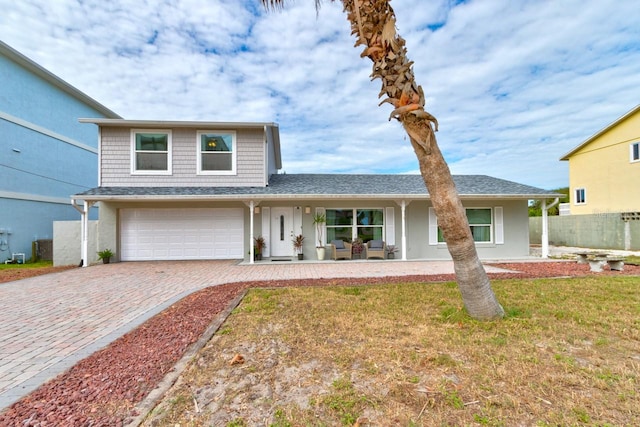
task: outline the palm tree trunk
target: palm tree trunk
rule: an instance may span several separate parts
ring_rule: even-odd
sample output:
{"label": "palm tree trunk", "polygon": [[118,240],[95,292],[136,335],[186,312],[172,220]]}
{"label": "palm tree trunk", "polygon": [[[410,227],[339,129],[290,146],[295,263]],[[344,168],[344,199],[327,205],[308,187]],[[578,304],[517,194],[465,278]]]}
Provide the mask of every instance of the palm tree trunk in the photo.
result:
{"label": "palm tree trunk", "polygon": [[472,318],[483,320],[497,319],[504,316],[504,311],[495,296],[485,270],[479,259],[466,215],[447,164],[438,148],[432,125],[437,129],[437,119],[424,110],[424,94],[421,87],[416,84],[411,62],[407,59],[404,39],[395,33],[395,15],[388,0],[342,0],[352,28],[352,32],[357,38],[356,45],[366,46],[361,56],[368,56],[373,62],[373,77],[382,79],[381,96],[388,96],[381,103],[390,102],[395,108],[390,117],[399,120],[406,130],[420,164],[420,169],[427,188],[449,251],[453,259],[456,278],[465,307]]}
{"label": "palm tree trunk", "polygon": [[[481,320],[491,320],[503,317],[504,311],[494,294],[485,270],[479,259],[464,208],[461,202],[451,175],[449,168],[440,151],[434,136],[425,136],[425,140],[430,140],[429,152],[413,138],[409,138],[419,161],[420,169],[438,219],[438,225],[442,231],[449,251],[453,259],[456,278],[466,310],[473,318]],[[402,122],[409,135],[429,134],[433,132],[429,122],[421,120],[414,116],[409,116]]]}
{"label": "palm tree trunk", "polygon": [[[437,129],[437,119],[424,110],[425,102],[423,89],[416,84],[411,62],[407,59],[404,39],[396,33],[394,12],[390,5],[390,0],[341,0],[357,40],[355,45],[366,47],[360,56],[370,58],[373,62],[372,79],[382,79],[381,97],[386,96],[382,103],[388,102],[394,106],[391,116],[402,123],[409,136],[419,161],[421,172],[427,188],[449,251],[453,259],[457,282],[467,311],[474,318],[484,320],[496,319],[504,316],[504,310],[496,299],[485,271],[479,259],[464,209],[461,202],[447,164],[438,148],[432,125]],[[284,0],[261,0],[265,6],[282,7]],[[322,0],[315,0],[317,9]]]}

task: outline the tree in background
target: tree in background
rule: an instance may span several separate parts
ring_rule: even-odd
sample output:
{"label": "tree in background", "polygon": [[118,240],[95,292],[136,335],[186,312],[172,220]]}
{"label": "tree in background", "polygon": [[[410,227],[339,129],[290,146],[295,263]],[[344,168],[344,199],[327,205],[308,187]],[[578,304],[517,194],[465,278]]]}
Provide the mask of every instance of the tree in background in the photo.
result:
{"label": "tree in background", "polygon": [[[466,310],[474,319],[487,320],[502,318],[505,312],[496,298],[485,270],[479,259],[465,212],[447,164],[439,148],[434,134],[438,125],[437,119],[425,110],[425,98],[422,87],[416,83],[412,66],[414,62],[407,60],[405,40],[396,33],[396,17],[389,0],[341,0],[356,41],[355,46],[363,46],[361,57],[368,57],[373,63],[372,79],[381,79],[382,89],[379,96],[384,98],[380,105],[388,103],[394,106],[389,118],[400,121],[408,135],[419,162],[421,173],[437,216],[438,223],[454,263],[456,278]],[[261,0],[265,6],[275,8],[282,7],[285,0]],[[322,0],[315,0],[317,9]]]}
{"label": "tree in background", "polygon": [[[542,216],[542,200],[532,200],[529,205],[529,217],[533,217]],[[570,202],[570,196],[569,187],[564,187],[556,189],[550,191],[557,193],[565,194],[565,197],[560,199],[560,203]],[[559,215],[559,205],[557,205],[548,210],[548,215]]]}

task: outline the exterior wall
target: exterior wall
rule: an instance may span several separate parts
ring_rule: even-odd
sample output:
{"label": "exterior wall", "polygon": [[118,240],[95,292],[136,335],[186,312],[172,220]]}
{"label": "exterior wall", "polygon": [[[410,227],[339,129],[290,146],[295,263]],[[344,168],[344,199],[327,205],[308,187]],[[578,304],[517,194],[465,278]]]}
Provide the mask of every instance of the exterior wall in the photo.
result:
{"label": "exterior wall", "polygon": [[263,129],[241,129],[236,131],[237,166],[235,175],[197,175],[198,151],[197,131],[207,129],[187,128],[172,128],[172,175],[131,175],[131,129],[119,127],[101,127],[101,175],[100,186],[107,187],[116,187],[129,186],[133,187],[154,186],[158,187],[167,186],[183,187],[196,186],[233,187],[266,186],[265,171],[265,137]]}
{"label": "exterior wall", "polygon": [[[382,209],[393,208],[395,245],[398,249],[396,259],[402,258],[402,212],[400,206],[394,201],[361,200],[355,201],[308,201],[301,200],[293,202],[289,201],[260,203],[260,213],[250,212],[248,205],[242,202],[157,203],[138,202],[100,203],[100,220],[94,232],[99,236],[95,244],[90,246],[90,256],[94,257],[96,251],[109,248],[116,252],[113,261],[119,260],[120,248],[118,235],[119,209],[126,208],[176,208],[180,207],[217,208],[243,208],[245,235],[245,260],[249,259],[249,250],[253,243],[250,239],[251,215],[254,222],[254,237],[265,233],[262,228],[263,218],[274,207],[291,207],[300,209],[302,222],[301,229],[305,239],[303,250],[306,259],[311,260],[316,259],[316,229],[312,222],[316,208],[335,209],[368,208]],[[481,243],[477,245],[479,255],[481,259],[511,259],[527,257],[529,252],[528,211],[526,201],[497,201],[465,201],[463,206],[489,208],[502,207],[504,212],[503,227],[505,244]],[[407,259],[451,259],[445,244],[429,245],[429,208],[431,204],[427,201],[413,201],[406,206]],[[304,213],[306,207],[310,208],[310,214]],[[96,262],[97,256],[89,262]],[[385,218],[385,225],[390,224]]]}
{"label": "exterior wall", "polygon": [[[395,202],[389,201],[385,202],[360,200],[356,201],[308,201],[301,200],[292,202],[289,201],[260,203],[261,214],[254,216],[255,225],[254,230],[254,237],[262,233],[262,215],[265,207],[269,208],[280,207],[289,207],[300,208],[302,215],[302,234],[305,238],[303,248],[304,259],[317,259],[316,248],[316,228],[313,222],[313,216],[317,208],[334,209],[368,208],[377,209],[384,209],[392,206],[395,210],[395,245],[399,250],[396,254],[396,258],[401,258],[401,226],[400,209]],[[247,236],[249,232],[248,218],[245,224]],[[310,207],[310,214],[304,214],[304,208]],[[327,253],[325,259],[330,259],[327,246]],[[326,241],[326,232],[322,235]],[[294,253],[292,244],[292,255]]]}
{"label": "exterior wall", "polygon": [[[495,216],[495,207],[503,207],[503,226],[504,244],[488,243],[477,243],[476,246],[480,259],[488,260],[495,259],[516,259],[529,257],[528,208],[526,200],[463,200],[463,207],[468,208],[491,208]],[[429,244],[429,208],[433,206],[428,202],[412,201],[407,208],[407,259],[452,259],[444,242],[433,245]],[[401,216],[396,218],[396,228],[400,230]],[[495,235],[495,218],[494,219],[494,237]]]}
{"label": "exterior wall", "polygon": [[102,113],[0,53],[0,148],[0,228],[13,230],[8,237],[9,250],[1,251],[4,245],[0,244],[0,262],[7,258],[6,252],[24,252],[27,258],[31,258],[31,242],[36,238],[51,238],[53,234],[53,220],[78,220],[79,214],[70,204],[69,196],[97,186],[97,139],[93,126],[78,123],[78,117],[105,117]]}
{"label": "exterior wall", "polygon": [[[552,216],[548,218],[549,243],[553,245],[599,249],[636,250],[640,250],[640,221],[622,221],[621,214],[610,214],[575,215],[567,216]],[[530,238],[532,243],[541,244],[542,218],[538,217],[529,217],[530,227]]]}
{"label": "exterior wall", "polygon": [[[640,141],[640,111],[617,123],[609,130],[595,139],[569,158],[570,187],[572,196],[571,215],[578,215],[614,212],[629,212],[640,211],[640,192],[637,184],[640,180],[640,162],[630,163],[630,147],[631,143]],[[575,191],[579,188],[584,188],[586,192],[586,203],[579,205],[575,204]]]}
{"label": "exterior wall", "polygon": [[[507,200],[497,201],[490,201],[464,201],[463,205],[468,208],[476,207],[491,208],[498,206],[503,208],[503,220],[504,244],[482,243],[476,245],[480,259],[516,259],[529,257],[528,205],[526,200],[517,201]],[[302,208],[307,206],[311,208],[311,214],[302,214],[302,232],[305,237],[303,251],[306,259],[316,259],[315,246],[316,231],[312,221],[313,214],[318,206],[326,209],[355,208],[373,208],[384,209],[390,207],[394,208],[394,219],[395,245],[398,249],[396,259],[402,258],[402,211],[396,201],[360,200],[354,202],[342,201],[316,201],[310,202],[298,201],[293,204]],[[428,208],[432,206],[429,201],[413,201],[407,204],[405,211],[407,246],[407,259],[451,259],[445,243],[433,246],[429,245],[429,215]],[[256,215],[254,219],[256,225],[254,229],[254,236],[261,233],[261,215]],[[272,202],[260,204],[261,207],[291,206],[285,203]],[[248,221],[246,225],[248,234]]]}
{"label": "exterior wall", "polygon": [[[53,237],[54,241],[53,250],[53,266],[79,265],[81,258],[81,221],[55,221],[53,225]],[[97,262],[97,256],[96,252],[98,251],[97,240],[98,221],[89,221],[89,240],[88,244],[90,257],[89,264]]]}
{"label": "exterior wall", "polygon": [[[107,249],[111,249],[114,253],[114,257],[111,260],[115,262],[119,260],[118,218],[117,214],[118,212],[116,206],[102,202],[100,204],[100,220],[98,224],[97,234],[97,247],[96,251]],[[90,263],[98,261],[97,254],[96,254],[95,260],[90,259]],[[89,256],[94,256],[93,252],[89,250]]]}

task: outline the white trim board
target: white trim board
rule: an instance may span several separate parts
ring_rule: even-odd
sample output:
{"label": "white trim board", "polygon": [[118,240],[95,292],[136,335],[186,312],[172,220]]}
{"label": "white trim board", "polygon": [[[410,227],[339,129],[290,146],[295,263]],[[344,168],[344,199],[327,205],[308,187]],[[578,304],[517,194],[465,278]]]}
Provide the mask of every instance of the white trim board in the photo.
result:
{"label": "white trim board", "polygon": [[26,128],[61,141],[87,151],[97,154],[98,152],[97,148],[92,147],[75,140],[67,137],[30,122],[11,115],[7,113],[0,111],[0,118]]}
{"label": "white trim board", "polygon": [[24,193],[12,192],[4,191],[0,190],[0,198],[4,198],[30,201],[52,203],[69,205],[71,204],[70,199],[40,195]]}

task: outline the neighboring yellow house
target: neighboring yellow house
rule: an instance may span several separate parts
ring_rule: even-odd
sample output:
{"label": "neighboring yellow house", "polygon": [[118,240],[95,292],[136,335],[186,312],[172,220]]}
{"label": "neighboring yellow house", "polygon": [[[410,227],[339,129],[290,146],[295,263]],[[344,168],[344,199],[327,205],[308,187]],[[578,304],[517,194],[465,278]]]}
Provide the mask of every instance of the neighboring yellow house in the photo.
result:
{"label": "neighboring yellow house", "polygon": [[560,159],[569,162],[569,169],[571,202],[570,211],[571,215],[628,212],[640,212],[640,104],[633,109],[588,139]]}

